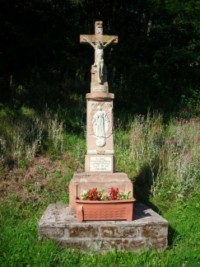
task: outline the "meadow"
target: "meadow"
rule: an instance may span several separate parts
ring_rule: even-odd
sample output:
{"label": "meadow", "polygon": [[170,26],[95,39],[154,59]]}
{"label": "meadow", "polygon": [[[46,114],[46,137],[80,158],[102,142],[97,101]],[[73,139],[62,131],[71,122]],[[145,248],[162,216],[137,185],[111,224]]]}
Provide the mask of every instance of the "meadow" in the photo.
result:
{"label": "meadow", "polygon": [[37,234],[37,224],[48,204],[55,202],[68,203],[68,185],[74,171],[83,171],[85,151],[85,123],[83,119],[70,120],[71,116],[68,112],[59,110],[55,113],[49,110],[39,113],[32,109],[24,107],[17,111],[6,107],[1,107],[0,116],[0,266],[88,266],[141,266],[147,267],[156,266],[195,267],[200,266],[200,222],[199,218],[200,208],[200,118],[189,112],[171,116],[166,119],[160,113],[130,115],[127,123],[119,118],[115,118],[114,133],[116,169],[127,173],[130,179],[134,182],[136,199],[147,204],[169,221],[169,247],[161,253],[155,250],[144,251],[136,254],[128,252],[111,251],[105,254],[97,254],[93,252],[87,254],[62,248],[50,240],[38,241]]}

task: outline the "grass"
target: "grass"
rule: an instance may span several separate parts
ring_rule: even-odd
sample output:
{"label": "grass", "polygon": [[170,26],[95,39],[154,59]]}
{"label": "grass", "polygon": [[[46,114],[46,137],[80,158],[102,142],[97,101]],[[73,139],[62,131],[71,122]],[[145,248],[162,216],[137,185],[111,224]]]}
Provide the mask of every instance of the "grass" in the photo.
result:
{"label": "grass", "polygon": [[[0,160],[1,164],[0,171],[0,266],[90,266],[140,266],[148,267],[155,266],[196,267],[200,266],[200,222],[199,218],[200,206],[200,149],[198,144],[200,140],[199,131],[200,124],[198,118],[173,118],[164,124],[161,114],[150,116],[139,115],[134,117],[125,130],[119,122],[115,130],[115,151],[117,171],[126,171],[130,178],[135,181],[135,192],[137,198],[155,207],[169,221],[169,248],[163,252],[152,250],[135,254],[128,252],[118,252],[114,250],[102,255],[91,252],[87,254],[62,248],[49,240],[44,240],[41,244],[37,239],[37,224],[47,205],[53,202],[68,203],[68,184],[75,170],[83,171],[85,151],[85,139],[84,134],[72,133],[72,129],[67,129],[65,121],[58,116],[52,116],[48,113],[39,115],[33,110],[23,108],[17,115],[11,110],[3,109],[0,113]],[[32,153],[30,157],[27,156],[30,149]],[[15,137],[19,138],[18,147],[16,141]]]}
{"label": "grass", "polygon": [[37,232],[36,230],[37,222],[41,214],[42,209],[38,210],[34,209],[30,206],[24,206],[20,213],[16,206],[16,201],[15,206],[9,205],[6,209],[1,207],[1,219],[0,217],[1,227],[0,238],[2,242],[0,246],[0,260],[1,266],[87,266],[132,266],[177,266],[195,266],[200,266],[200,258],[199,251],[200,247],[199,236],[199,228],[200,224],[198,218],[199,211],[188,205],[187,207],[176,206],[171,211],[166,213],[165,216],[169,221],[174,233],[172,246],[164,252],[160,253],[155,251],[143,252],[136,255],[128,252],[122,253],[114,250],[104,255],[100,255],[93,253],[85,254],[63,249],[47,239],[42,243],[37,242]]}

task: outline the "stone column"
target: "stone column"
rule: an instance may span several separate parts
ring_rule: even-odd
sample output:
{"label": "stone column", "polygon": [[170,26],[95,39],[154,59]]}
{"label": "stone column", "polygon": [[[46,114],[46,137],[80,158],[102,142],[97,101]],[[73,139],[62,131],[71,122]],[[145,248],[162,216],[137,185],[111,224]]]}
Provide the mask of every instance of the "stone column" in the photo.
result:
{"label": "stone column", "polygon": [[114,94],[102,92],[97,93],[89,93],[86,95],[87,103],[87,153],[85,159],[85,172],[114,172],[114,157],[113,134],[113,104]]}

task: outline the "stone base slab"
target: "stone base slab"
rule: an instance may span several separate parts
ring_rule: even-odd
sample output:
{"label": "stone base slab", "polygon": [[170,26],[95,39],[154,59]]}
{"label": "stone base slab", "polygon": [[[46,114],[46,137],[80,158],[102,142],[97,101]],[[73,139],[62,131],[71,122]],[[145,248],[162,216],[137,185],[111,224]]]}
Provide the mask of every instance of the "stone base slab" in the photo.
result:
{"label": "stone base slab", "polygon": [[136,203],[134,210],[134,220],[130,222],[128,221],[113,221],[77,222],[75,216],[69,212],[69,206],[62,204],[50,204],[41,218],[38,225],[38,231],[39,241],[46,237],[53,240],[67,248],[74,249],[79,249],[83,251],[90,251],[105,252],[114,249],[121,251],[128,251],[137,252],[141,250],[146,250],[153,248],[160,250],[166,249],[168,244],[168,222],[155,212],[146,206],[140,203]]}
{"label": "stone base slab", "polygon": [[107,190],[111,187],[118,187],[120,192],[124,192],[126,193],[131,192],[130,197],[133,196],[133,184],[129,178],[128,177],[126,173],[95,173],[85,172],[83,173],[74,173],[73,177],[70,182],[69,187],[69,194],[70,198],[69,200],[70,212],[75,213],[76,211],[76,204],[75,202],[77,197],[80,197],[83,192],[87,190],[92,188],[103,189]]}

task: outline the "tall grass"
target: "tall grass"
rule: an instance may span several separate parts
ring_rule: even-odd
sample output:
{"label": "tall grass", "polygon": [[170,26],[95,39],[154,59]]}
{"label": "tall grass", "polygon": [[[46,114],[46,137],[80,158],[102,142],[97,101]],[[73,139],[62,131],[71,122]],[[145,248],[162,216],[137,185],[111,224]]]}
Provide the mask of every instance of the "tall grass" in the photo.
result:
{"label": "tall grass", "polygon": [[31,161],[36,155],[39,150],[40,150],[42,142],[42,138],[44,127],[41,121],[37,118],[33,118],[32,120],[25,120],[15,125],[13,125],[13,132],[11,142],[12,142],[11,147],[10,155],[16,162],[18,166],[21,160]]}
{"label": "tall grass", "polygon": [[120,129],[116,135],[117,141],[116,150],[117,166],[121,171],[123,169],[129,173],[130,178],[138,180],[145,177],[146,186],[151,185],[150,192],[154,198],[161,198],[165,202],[166,197],[175,200],[187,197],[192,189],[194,189],[197,184],[200,174],[200,123],[197,118],[193,118],[186,120],[175,118],[177,119],[171,119],[168,124],[164,124],[162,117],[160,114],[153,115],[147,114],[147,116],[141,115],[137,115],[130,124],[129,130],[126,134],[122,134]]}
{"label": "tall grass", "polygon": [[165,135],[162,139],[162,144],[159,150],[158,159],[159,157],[159,171],[156,180],[154,184],[153,191],[154,195],[160,193],[164,190],[167,194],[173,195],[174,198],[187,198],[191,191],[197,186],[200,175],[200,122],[195,118],[187,120],[181,120],[177,118],[176,120],[172,120],[168,126],[165,131]]}
{"label": "tall grass", "polygon": [[57,116],[52,116],[52,114],[48,111],[41,115],[38,115],[35,111],[25,108],[21,108],[20,114],[16,115],[4,114],[4,116],[0,116],[0,156],[1,162],[5,165],[11,161],[17,168],[30,163],[38,153],[42,153],[46,149],[53,148],[55,152],[60,152],[64,151],[64,129],[63,122],[58,120]]}

